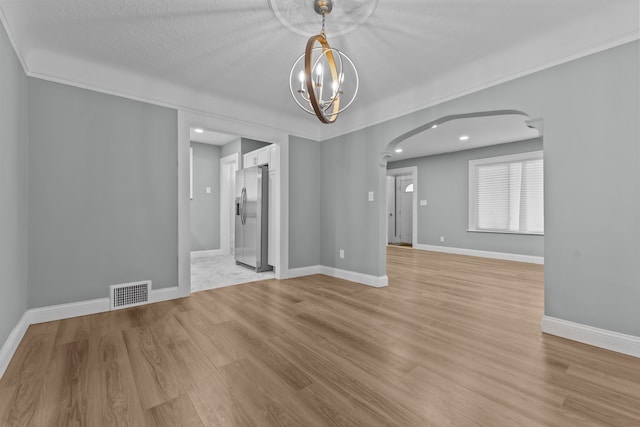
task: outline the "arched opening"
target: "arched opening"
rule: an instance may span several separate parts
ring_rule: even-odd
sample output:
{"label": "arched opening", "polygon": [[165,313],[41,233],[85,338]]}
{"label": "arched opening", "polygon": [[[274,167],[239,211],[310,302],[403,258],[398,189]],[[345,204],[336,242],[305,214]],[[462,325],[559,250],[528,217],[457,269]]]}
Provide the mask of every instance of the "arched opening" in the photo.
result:
{"label": "arched opening", "polygon": [[[510,230],[492,229],[488,230],[473,226],[471,196],[474,186],[475,173],[471,168],[471,161],[514,163],[525,161],[517,159],[518,155],[530,155],[535,152],[542,153],[542,119],[530,119],[526,113],[516,110],[495,110],[444,116],[421,125],[391,140],[380,155],[381,172],[387,177],[411,172],[415,179],[402,188],[415,199],[413,226],[413,249],[462,254],[543,264],[544,251],[543,230],[528,230],[526,225],[532,217],[522,219],[512,218],[514,214],[531,213],[533,204],[543,216],[543,197],[542,182],[529,183],[525,180],[537,176],[532,173],[518,175],[498,184],[490,183],[490,191],[499,193],[496,197],[509,197],[491,209],[501,209],[504,205],[507,210],[498,214],[510,216]],[[385,219],[389,237],[391,224],[389,207]],[[502,170],[524,170],[516,165]],[[523,228],[513,228],[514,223],[524,224]],[[540,194],[531,195],[534,186]],[[518,188],[513,185],[517,180]]]}

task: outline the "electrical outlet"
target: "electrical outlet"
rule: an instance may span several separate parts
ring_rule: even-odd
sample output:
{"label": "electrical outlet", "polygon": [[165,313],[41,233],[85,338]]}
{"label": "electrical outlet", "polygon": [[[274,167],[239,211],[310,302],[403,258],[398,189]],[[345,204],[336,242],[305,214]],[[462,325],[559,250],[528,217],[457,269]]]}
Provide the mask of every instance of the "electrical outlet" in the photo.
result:
{"label": "electrical outlet", "polygon": [[440,242],[444,242],[445,240],[444,236],[440,236]]}
{"label": "electrical outlet", "polygon": [[341,249],[339,251],[339,257],[342,259],[344,259],[344,251],[345,250]]}

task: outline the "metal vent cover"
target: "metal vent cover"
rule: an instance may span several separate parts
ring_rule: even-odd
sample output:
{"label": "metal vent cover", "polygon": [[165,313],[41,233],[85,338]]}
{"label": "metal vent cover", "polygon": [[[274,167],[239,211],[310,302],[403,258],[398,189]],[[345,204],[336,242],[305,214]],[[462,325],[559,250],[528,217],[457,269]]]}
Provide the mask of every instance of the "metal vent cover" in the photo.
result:
{"label": "metal vent cover", "polygon": [[149,302],[151,287],[151,280],[147,281],[144,281],[120,284],[110,286],[110,309],[113,310],[125,308],[142,305]]}

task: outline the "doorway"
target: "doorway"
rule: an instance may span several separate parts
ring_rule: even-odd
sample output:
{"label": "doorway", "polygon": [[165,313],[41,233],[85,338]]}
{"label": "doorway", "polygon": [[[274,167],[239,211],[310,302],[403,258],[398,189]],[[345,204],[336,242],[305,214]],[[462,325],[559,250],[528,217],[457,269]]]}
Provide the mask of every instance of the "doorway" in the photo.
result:
{"label": "doorway", "polygon": [[278,148],[277,159],[282,179],[278,176],[275,182],[275,229],[275,274],[275,278],[286,278],[288,271],[288,240],[289,236],[288,217],[288,159],[289,135],[284,132],[260,125],[247,123],[190,111],[178,110],[178,286],[167,291],[163,294],[162,298],[167,299],[188,296],[191,292],[191,238],[189,183],[190,179],[189,150],[191,139],[190,130],[196,128],[207,129],[222,133],[233,135],[239,135],[276,144]]}
{"label": "doorway", "polygon": [[[275,272],[258,271],[237,264],[237,229],[236,200],[238,196],[237,175],[243,164],[249,164],[252,154],[260,154],[261,164],[270,164],[269,181],[272,197],[266,197],[262,199],[269,208],[270,229],[263,234],[266,243],[268,234],[272,236],[268,242],[271,250],[275,250],[277,216],[276,207],[278,203],[277,178],[278,174],[277,161],[278,150],[275,145],[230,134],[226,134],[199,127],[190,134],[191,170],[191,204],[190,208],[191,226],[191,243],[190,262],[191,292],[274,278]],[[272,255],[269,259],[273,267],[277,257]]]}
{"label": "doorway", "polygon": [[417,189],[417,168],[411,166],[410,168],[392,169],[388,170],[386,180],[387,208],[387,244],[394,245],[411,247],[416,243],[417,235],[417,211],[416,207]]}
{"label": "doorway", "polygon": [[387,193],[388,215],[388,243],[403,246],[412,246],[412,216],[413,207],[412,199],[414,188],[413,179],[411,175],[399,175],[397,176],[387,176]]}

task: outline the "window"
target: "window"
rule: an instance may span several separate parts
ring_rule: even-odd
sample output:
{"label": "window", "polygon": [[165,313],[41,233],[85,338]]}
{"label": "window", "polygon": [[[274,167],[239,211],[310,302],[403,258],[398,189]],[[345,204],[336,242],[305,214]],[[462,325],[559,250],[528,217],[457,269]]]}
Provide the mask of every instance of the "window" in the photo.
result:
{"label": "window", "polygon": [[411,183],[407,185],[404,191],[406,193],[412,193],[414,190],[413,183]]}
{"label": "window", "polygon": [[531,234],[544,234],[543,154],[542,151],[490,158],[473,160],[469,161],[469,231]]}

